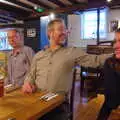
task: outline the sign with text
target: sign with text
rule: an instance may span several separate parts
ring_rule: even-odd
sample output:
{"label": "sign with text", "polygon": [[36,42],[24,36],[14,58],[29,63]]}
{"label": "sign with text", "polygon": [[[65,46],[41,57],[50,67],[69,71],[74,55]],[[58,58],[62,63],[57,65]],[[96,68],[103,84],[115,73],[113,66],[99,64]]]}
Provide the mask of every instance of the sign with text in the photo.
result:
{"label": "sign with text", "polygon": [[36,29],[34,28],[31,28],[27,29],[27,37],[36,37]]}

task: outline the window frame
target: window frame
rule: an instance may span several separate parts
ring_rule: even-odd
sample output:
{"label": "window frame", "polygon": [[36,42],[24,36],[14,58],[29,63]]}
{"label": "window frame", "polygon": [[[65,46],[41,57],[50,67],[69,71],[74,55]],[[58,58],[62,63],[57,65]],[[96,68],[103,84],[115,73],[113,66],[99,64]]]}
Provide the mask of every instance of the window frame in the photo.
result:
{"label": "window frame", "polygon": [[[97,16],[97,9],[93,9],[95,10],[88,10],[81,13],[81,38],[84,40],[89,40],[93,39],[91,40],[97,39],[97,21],[98,23],[97,19],[98,19],[97,17],[95,21],[96,23],[96,31],[94,33],[96,34],[92,36],[92,34],[90,38],[90,36],[88,37],[85,36],[85,27],[84,28],[85,24],[85,15],[94,12],[92,13],[96,13],[96,18]],[[102,21],[105,21],[105,23],[102,23],[103,24],[104,24],[104,29],[103,27],[104,32],[103,33],[105,34],[102,38],[100,33],[101,29],[101,25],[99,27],[99,35],[100,39],[106,39],[107,37],[107,8],[100,8],[100,15],[101,16],[101,13],[104,13],[105,15],[104,19],[106,20],[103,20],[101,18],[100,16],[100,25],[101,24],[101,20]],[[88,31],[88,27],[86,30],[87,31]]]}

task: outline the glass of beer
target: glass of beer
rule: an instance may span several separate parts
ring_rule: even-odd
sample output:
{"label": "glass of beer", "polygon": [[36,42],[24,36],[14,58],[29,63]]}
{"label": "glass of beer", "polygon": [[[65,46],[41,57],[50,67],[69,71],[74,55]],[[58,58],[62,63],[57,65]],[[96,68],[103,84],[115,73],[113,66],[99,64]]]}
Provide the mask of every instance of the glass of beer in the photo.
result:
{"label": "glass of beer", "polygon": [[0,97],[4,96],[4,76],[0,75]]}

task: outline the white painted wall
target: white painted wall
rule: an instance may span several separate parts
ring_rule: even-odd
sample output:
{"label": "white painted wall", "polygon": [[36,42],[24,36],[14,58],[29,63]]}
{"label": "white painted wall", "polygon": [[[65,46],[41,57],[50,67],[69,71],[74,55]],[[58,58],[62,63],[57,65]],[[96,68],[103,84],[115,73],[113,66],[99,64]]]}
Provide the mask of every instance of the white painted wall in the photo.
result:
{"label": "white painted wall", "polygon": [[76,15],[72,14],[74,15],[68,15],[68,29],[70,30],[70,34],[68,36],[68,46],[81,46],[80,37],[81,36],[80,33],[80,27],[81,29],[80,22],[80,15]]}
{"label": "white painted wall", "polygon": [[80,15],[76,15],[72,14],[74,15],[68,15],[68,28],[70,28],[70,33],[68,37],[68,46],[84,47],[86,47],[87,44],[96,44],[96,40],[82,40],[81,37],[81,16]]}
{"label": "white painted wall", "polygon": [[[96,40],[82,40],[81,37],[81,31],[80,33],[81,29],[81,17],[80,15],[76,15],[72,14],[74,15],[68,15],[68,27],[72,28],[71,31],[71,32],[68,37],[68,46],[72,46],[85,47],[89,44],[89,45],[92,44],[96,44]],[[120,22],[120,9],[116,10],[108,10],[108,17],[107,15],[108,25],[107,23],[108,30],[107,37],[105,41],[108,40],[113,40],[114,38],[114,32],[110,32],[110,21],[117,20],[119,20]]]}
{"label": "white painted wall", "polygon": [[109,10],[108,15],[108,34],[107,39],[109,40],[113,40],[114,38],[114,32],[110,32],[110,22],[116,20],[120,21],[120,9],[112,9],[114,10]]}

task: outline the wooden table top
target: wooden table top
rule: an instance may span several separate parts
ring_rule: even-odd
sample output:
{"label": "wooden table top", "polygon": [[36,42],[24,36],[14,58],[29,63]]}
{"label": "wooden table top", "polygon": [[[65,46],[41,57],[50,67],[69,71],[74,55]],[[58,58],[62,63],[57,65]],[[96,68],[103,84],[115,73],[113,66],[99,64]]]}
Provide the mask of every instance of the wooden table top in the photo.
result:
{"label": "wooden table top", "polygon": [[57,106],[59,106],[62,102],[63,104],[64,98],[62,95],[57,96],[57,97],[46,102],[47,101],[39,100],[40,96],[44,95],[47,92],[38,92],[31,94],[24,94],[19,90],[17,90],[13,92],[8,93],[10,94],[5,94],[5,96],[0,98],[0,120],[8,120],[8,118],[16,118],[16,120],[35,120],[40,117],[47,113],[48,112],[53,109]]}

